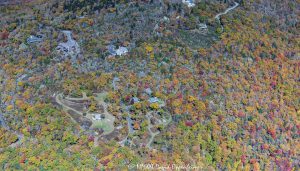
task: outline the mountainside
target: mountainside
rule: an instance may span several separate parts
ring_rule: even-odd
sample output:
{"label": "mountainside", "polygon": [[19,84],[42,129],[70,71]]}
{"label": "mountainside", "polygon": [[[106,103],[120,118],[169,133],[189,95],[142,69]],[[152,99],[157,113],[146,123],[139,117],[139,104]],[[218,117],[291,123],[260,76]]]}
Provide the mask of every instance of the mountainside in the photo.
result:
{"label": "mountainside", "polygon": [[299,170],[300,102],[300,42],[299,35],[300,3],[296,0],[102,0],[30,0],[14,1],[0,0],[0,170],[171,170],[281,170],[286,171]]}

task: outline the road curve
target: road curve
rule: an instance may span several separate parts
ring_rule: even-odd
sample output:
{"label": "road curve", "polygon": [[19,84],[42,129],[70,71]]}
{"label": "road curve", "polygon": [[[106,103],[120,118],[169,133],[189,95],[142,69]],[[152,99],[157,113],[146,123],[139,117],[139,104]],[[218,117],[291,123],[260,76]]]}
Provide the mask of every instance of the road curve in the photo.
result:
{"label": "road curve", "polygon": [[221,16],[226,14],[232,10],[233,10],[239,6],[239,3],[235,2],[234,1],[235,5],[234,6],[227,8],[224,12],[218,13],[215,17],[215,18],[221,26],[222,30],[223,33],[224,29],[224,28],[220,20],[220,18]]}
{"label": "road curve", "polygon": [[220,16],[223,15],[227,14],[228,12],[234,9],[238,6],[239,6],[239,3],[235,2],[235,5],[226,9],[224,12],[218,13],[215,17],[215,19],[220,20]]}

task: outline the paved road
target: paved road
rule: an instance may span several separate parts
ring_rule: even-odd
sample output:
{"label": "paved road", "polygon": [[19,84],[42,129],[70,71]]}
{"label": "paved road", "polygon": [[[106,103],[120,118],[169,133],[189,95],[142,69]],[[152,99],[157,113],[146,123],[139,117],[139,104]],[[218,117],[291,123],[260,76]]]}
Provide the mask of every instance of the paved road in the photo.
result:
{"label": "paved road", "polygon": [[[151,128],[152,128],[156,125],[152,125],[151,122],[151,116],[152,118],[151,114],[154,112],[150,112],[146,114],[147,119],[149,124],[148,123],[148,127],[147,127],[150,134],[150,138],[147,144],[146,143],[146,147],[151,148],[151,144],[153,141],[154,137],[158,135],[160,132],[161,131],[153,132],[152,132]],[[160,121],[159,122],[157,125],[163,124],[162,125],[166,126],[171,122],[172,118],[170,115],[168,120],[164,122]]]}
{"label": "paved road", "polygon": [[220,20],[220,16],[223,15],[227,14],[228,12],[234,9],[238,6],[239,6],[239,3],[235,2],[235,5],[226,9],[225,11],[220,13],[215,16],[215,19]]}
{"label": "paved road", "polygon": [[220,13],[215,16],[215,19],[218,20],[219,23],[221,24],[222,32],[224,31],[224,28],[222,24],[221,23],[220,18],[221,16],[226,14],[232,10],[239,6],[239,3],[235,2],[235,5],[226,9],[225,11]]}

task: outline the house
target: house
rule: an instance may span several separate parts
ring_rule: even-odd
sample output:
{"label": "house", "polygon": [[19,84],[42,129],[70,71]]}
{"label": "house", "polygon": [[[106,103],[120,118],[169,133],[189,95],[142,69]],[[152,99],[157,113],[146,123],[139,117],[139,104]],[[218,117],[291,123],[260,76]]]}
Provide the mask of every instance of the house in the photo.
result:
{"label": "house", "polygon": [[206,24],[205,23],[201,23],[198,25],[199,29],[207,29],[208,28]]}
{"label": "house", "polygon": [[182,0],[182,3],[186,4],[188,7],[194,7],[195,5],[195,4],[194,0]]}
{"label": "house", "polygon": [[125,47],[118,47],[120,48],[116,50],[116,54],[120,56],[124,54],[128,53],[128,49]]}
{"label": "house", "polygon": [[159,107],[161,107],[165,106],[165,102],[160,99],[157,98],[157,97],[153,97],[151,98],[147,101],[151,104],[156,103],[158,103]]}
{"label": "house", "polygon": [[206,24],[207,23],[200,23],[199,25],[198,23],[198,28],[201,33],[206,34],[208,32],[208,28]]}
{"label": "house", "polygon": [[103,114],[94,114],[93,116],[93,120],[96,120],[97,121],[105,119],[105,115]]}
{"label": "house", "polygon": [[148,100],[150,103],[155,103],[160,101],[157,97],[153,97]]}
{"label": "house", "polygon": [[137,74],[139,75],[137,76],[141,78],[146,76],[145,72],[141,71]]}
{"label": "house", "polygon": [[149,96],[153,93],[151,89],[150,88],[146,88],[148,89],[145,89],[145,91]]}
{"label": "house", "polygon": [[132,98],[134,104],[135,103],[136,103],[140,101],[139,98],[135,97]]}
{"label": "house", "polygon": [[31,35],[27,38],[27,42],[28,44],[33,43],[41,42],[43,40],[43,36],[41,35],[33,36],[35,35]]}
{"label": "house", "polygon": [[128,49],[125,47],[120,46],[117,50],[114,45],[109,45],[107,48],[109,53],[114,56],[116,55],[121,56],[126,54],[127,52],[128,54]]}
{"label": "house", "polygon": [[27,47],[25,43],[21,43],[19,46],[19,50],[23,50],[27,49]]}
{"label": "house", "polygon": [[101,115],[100,114],[96,114],[93,116],[93,120],[101,120]]}
{"label": "house", "polygon": [[170,22],[170,19],[166,16],[164,16],[163,19],[164,22]]}

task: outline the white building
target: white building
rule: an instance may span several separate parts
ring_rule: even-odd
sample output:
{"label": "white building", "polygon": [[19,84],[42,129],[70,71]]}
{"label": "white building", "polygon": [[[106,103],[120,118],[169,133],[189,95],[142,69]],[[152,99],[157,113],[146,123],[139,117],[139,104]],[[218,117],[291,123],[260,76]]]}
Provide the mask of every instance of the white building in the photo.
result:
{"label": "white building", "polygon": [[125,47],[120,47],[116,50],[116,54],[120,56],[125,54],[128,53],[128,49]]}
{"label": "white building", "polygon": [[182,0],[182,3],[186,4],[188,7],[194,7],[195,5],[194,0]]}
{"label": "white building", "polygon": [[101,114],[94,114],[93,116],[93,120],[101,120],[102,118],[101,119]]}
{"label": "white building", "polygon": [[128,54],[128,49],[125,47],[120,46],[118,49],[117,48],[116,50],[114,45],[109,45],[108,47],[108,51],[109,51],[111,55],[115,56],[116,55],[121,56],[126,54],[127,52]]}
{"label": "white building", "polygon": [[35,35],[30,35],[27,39],[27,43],[32,43],[41,42],[43,40],[43,36],[41,35],[33,36]]}
{"label": "white building", "polygon": [[134,103],[136,103],[140,102],[139,98],[135,97],[132,98],[132,99]]}
{"label": "white building", "polygon": [[161,107],[165,106],[165,102],[160,99],[156,97],[151,97],[153,98],[149,98],[148,101],[149,102],[152,104],[154,103],[158,103],[159,105],[159,107]]}
{"label": "white building", "polygon": [[207,29],[208,28],[206,24],[207,23],[201,23],[197,26],[199,26],[199,29]]}
{"label": "white building", "polygon": [[160,101],[157,97],[153,97],[148,100],[150,103],[155,103]]}

